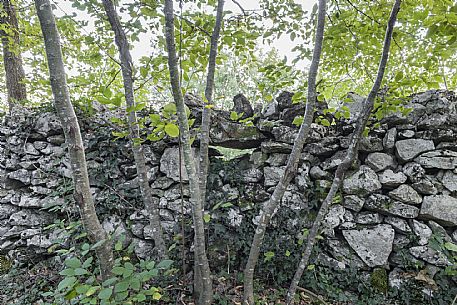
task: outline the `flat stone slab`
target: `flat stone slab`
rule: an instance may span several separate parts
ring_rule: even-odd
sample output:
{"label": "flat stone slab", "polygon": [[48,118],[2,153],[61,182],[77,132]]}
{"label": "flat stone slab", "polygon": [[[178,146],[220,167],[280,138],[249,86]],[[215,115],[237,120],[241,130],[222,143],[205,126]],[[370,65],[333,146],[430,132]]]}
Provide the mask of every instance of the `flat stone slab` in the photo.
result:
{"label": "flat stone slab", "polygon": [[445,195],[435,195],[431,196],[425,196],[423,201],[422,206],[420,213],[422,217],[438,221],[439,222],[444,225],[451,226],[457,226],[457,199],[451,196]]}
{"label": "flat stone slab", "polygon": [[457,152],[452,151],[448,150],[438,150],[424,153],[414,160],[425,168],[449,169],[453,169],[457,168]]}
{"label": "flat stone slab", "polygon": [[400,159],[405,162],[412,160],[421,153],[429,151],[436,149],[433,141],[429,140],[419,139],[407,139],[405,140],[397,141],[395,145],[396,147],[397,154]]}
{"label": "flat stone slab", "polygon": [[390,225],[383,224],[370,228],[365,228],[357,230],[342,230],[343,235],[351,247],[366,264],[370,267],[381,266],[386,264],[393,247],[394,235],[395,235],[394,230]]}

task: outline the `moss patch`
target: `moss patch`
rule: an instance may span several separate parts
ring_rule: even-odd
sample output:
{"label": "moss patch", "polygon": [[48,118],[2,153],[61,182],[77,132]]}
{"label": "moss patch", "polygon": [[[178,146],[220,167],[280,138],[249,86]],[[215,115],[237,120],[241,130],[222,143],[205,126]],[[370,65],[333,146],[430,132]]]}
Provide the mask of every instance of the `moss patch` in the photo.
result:
{"label": "moss patch", "polygon": [[386,270],[382,268],[375,268],[372,273],[370,279],[370,280],[372,287],[379,291],[379,292],[386,293],[388,289],[388,278]]}

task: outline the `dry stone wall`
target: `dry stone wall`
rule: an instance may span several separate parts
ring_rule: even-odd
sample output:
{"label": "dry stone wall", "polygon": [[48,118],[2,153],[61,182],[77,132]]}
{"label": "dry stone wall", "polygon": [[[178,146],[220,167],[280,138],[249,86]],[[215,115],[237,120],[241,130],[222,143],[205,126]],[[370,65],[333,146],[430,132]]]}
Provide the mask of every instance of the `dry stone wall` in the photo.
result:
{"label": "dry stone wall", "polygon": [[[355,268],[368,271],[379,266],[388,270],[391,285],[399,285],[403,279],[402,274],[413,264],[422,264],[434,273],[453,264],[452,258],[432,244],[432,240],[457,243],[457,99],[454,93],[445,91],[429,91],[412,97],[407,106],[413,110],[407,115],[390,115],[361,142],[359,158],[344,181],[341,193],[324,221],[320,250],[315,259],[316,263],[338,269]],[[0,129],[0,252],[25,261],[45,256],[49,247],[57,240],[64,246],[67,242],[61,229],[44,230],[45,226],[69,215],[78,215],[71,198],[71,175],[64,138],[57,117],[52,112],[43,110],[31,112],[25,111],[6,118]],[[295,116],[303,114],[305,106],[291,103],[292,93],[284,92],[261,113],[257,113],[252,126],[231,120],[229,112],[219,111],[214,112],[211,140],[215,147],[250,149],[247,154],[223,162],[216,150],[212,150],[207,210],[210,217],[209,241],[213,264],[227,259],[224,244],[241,237],[247,240],[244,247],[238,247],[238,256],[245,255],[259,207],[268,199],[283,172],[298,129],[292,123]],[[148,212],[142,205],[139,195],[135,168],[128,143],[111,135],[112,126],[106,123],[106,113],[99,111],[94,117],[81,117],[92,189],[105,229],[116,235],[125,234],[135,245],[136,254],[142,258],[151,257],[154,247]],[[310,137],[302,154],[296,176],[287,190],[277,214],[273,219],[270,234],[280,239],[272,242],[280,245],[295,245],[299,256],[297,241],[303,238],[303,230],[310,227],[321,197],[331,183],[334,172],[344,156],[353,127],[356,110],[349,119],[328,127],[313,125]],[[181,213],[189,219],[190,211],[187,178],[184,166],[179,169],[179,149],[175,140],[167,139],[146,145],[146,156],[151,185],[160,210],[164,231],[171,237],[179,232]],[[187,101],[198,124],[201,108],[196,100],[188,96]],[[236,96],[235,109],[253,110],[242,97]],[[243,257],[234,264],[241,268]],[[358,109],[357,99],[350,109]],[[184,185],[182,202],[180,179]],[[324,115],[321,108],[317,115]]]}

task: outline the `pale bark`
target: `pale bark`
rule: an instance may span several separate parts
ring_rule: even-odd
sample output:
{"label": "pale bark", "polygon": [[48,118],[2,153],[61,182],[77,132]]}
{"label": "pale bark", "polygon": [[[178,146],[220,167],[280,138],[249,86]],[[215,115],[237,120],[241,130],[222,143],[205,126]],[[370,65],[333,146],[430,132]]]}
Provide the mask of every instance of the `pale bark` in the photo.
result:
{"label": "pale bark", "polygon": [[7,29],[6,31],[0,30],[0,36],[2,41],[3,51],[3,57],[6,81],[7,95],[9,110],[11,112],[16,102],[19,102],[27,99],[27,95],[25,83],[24,84],[25,77],[20,50],[20,40],[17,17],[15,8],[11,0],[1,0],[2,10],[0,10],[0,25],[4,25]]}
{"label": "pale bark", "polygon": [[52,90],[54,97],[54,104],[62,125],[67,143],[74,183],[74,198],[79,207],[81,216],[82,222],[87,232],[90,242],[94,244],[101,241],[106,241],[94,250],[99,258],[101,273],[104,280],[110,276],[113,263],[113,254],[111,246],[111,242],[101,225],[95,210],[94,201],[91,194],[84,148],[79,125],[76,115],[70,100],[70,96],[67,85],[59,34],[49,0],[35,0],[35,4],[41,27],[44,39]]}
{"label": "pale bark", "polygon": [[303,149],[306,140],[309,134],[313,119],[315,102],[317,97],[316,90],[316,81],[322,48],[324,27],[325,22],[326,0],[319,0],[319,4],[318,17],[313,56],[308,76],[307,100],[304,119],[297,136],[284,173],[277,185],[271,197],[266,203],[261,212],[258,226],[257,226],[251,247],[249,257],[244,272],[244,304],[254,304],[254,292],[253,283],[255,267],[257,263],[266,229],[269,224],[275,210],[279,205],[285,191],[296,172],[300,155]]}
{"label": "pale bark", "polygon": [[388,60],[393,31],[399,9],[400,9],[401,0],[396,0],[394,4],[388,21],[381,58],[378,68],[376,79],[360,113],[356,123],[355,129],[351,138],[349,147],[346,155],[343,161],[338,167],[335,173],[335,177],[328,193],[322,204],[307,238],[307,243],[300,262],[290,286],[287,297],[287,304],[293,304],[295,293],[302,275],[308,265],[312,250],[315,243],[319,228],[323,219],[327,213],[333,199],[340,187],[346,173],[357,157],[359,144],[373,108],[375,100],[381,85]]}
{"label": "pale bark", "polygon": [[201,284],[203,285],[194,286],[194,291],[196,299],[196,303],[199,305],[205,304],[206,305],[212,304],[213,298],[212,283],[211,274],[205,248],[205,237],[203,216],[204,210],[199,184],[194,156],[191,148],[190,139],[189,126],[179,79],[178,62],[176,55],[176,49],[174,31],[173,0],[165,0],[164,12],[165,16],[165,33],[168,55],[168,63],[170,75],[170,80],[173,97],[176,104],[178,120],[182,142],[182,147],[185,166],[189,179],[190,198],[192,205],[192,210],[194,229],[194,252],[196,264],[202,279]]}
{"label": "pale bark", "polygon": [[[203,105],[200,143],[199,155],[200,188],[200,193],[203,207],[206,201],[207,182],[209,162],[208,150],[210,138],[209,133],[211,122],[211,108],[213,105],[213,97],[214,83],[218,45],[218,41],[222,24],[224,0],[218,0],[216,19],[215,25],[212,33],[210,45],[210,51],[208,63],[207,82],[206,81],[205,97],[208,102]],[[195,290],[202,290],[204,286],[202,279],[203,279],[201,270],[196,263],[194,270],[194,284],[197,289]]]}
{"label": "pale bark", "polygon": [[103,0],[103,4],[110,24],[115,36],[115,42],[119,51],[124,88],[124,92],[127,106],[132,109],[128,113],[129,134],[131,142],[142,198],[145,206],[151,215],[150,224],[153,229],[155,245],[158,252],[159,258],[163,258],[167,257],[167,250],[160,221],[159,208],[156,202],[153,198],[152,192],[147,174],[149,170],[147,169],[143,147],[139,142],[135,144],[134,139],[140,139],[140,132],[136,112],[134,108],[136,104],[134,95],[133,82],[133,63],[129,48],[129,43],[114,6],[112,0]]}

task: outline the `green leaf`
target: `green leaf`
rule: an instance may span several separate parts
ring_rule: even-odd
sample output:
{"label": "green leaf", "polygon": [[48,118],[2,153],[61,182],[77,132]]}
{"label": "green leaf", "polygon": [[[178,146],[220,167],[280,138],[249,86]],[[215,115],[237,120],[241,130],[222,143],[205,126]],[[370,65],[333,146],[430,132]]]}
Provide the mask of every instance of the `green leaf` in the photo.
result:
{"label": "green leaf", "polygon": [[122,248],[122,243],[119,241],[117,241],[115,245],[115,250],[118,251],[122,250],[123,246]]}
{"label": "green leaf", "polygon": [[151,124],[154,126],[156,126],[162,121],[160,115],[156,114],[150,114],[149,117],[151,121]]}
{"label": "green leaf", "polygon": [[449,242],[446,242],[444,245],[445,248],[450,251],[457,252],[457,245],[453,243]]}
{"label": "green leaf", "polygon": [[84,261],[82,265],[82,268],[88,268],[92,263],[94,258],[92,257],[90,257]]}
{"label": "green leaf", "polygon": [[58,273],[61,275],[66,276],[74,276],[75,274],[75,269],[71,268],[67,268],[69,269],[65,269]]}
{"label": "green leaf", "polygon": [[77,268],[74,270],[74,274],[78,276],[88,274],[88,271],[82,268]]}
{"label": "green leaf", "polygon": [[175,138],[179,136],[179,129],[177,125],[170,123],[168,123],[165,127],[164,129],[168,136]]}
{"label": "green leaf", "polygon": [[231,111],[230,115],[230,119],[235,121],[238,120],[238,115],[235,111]]}
{"label": "green leaf", "polygon": [[209,223],[211,219],[211,215],[209,214],[204,214],[203,218],[205,222],[205,223]]}
{"label": "green leaf", "polygon": [[313,264],[311,264],[307,266],[307,270],[311,271],[315,269],[315,265]]}
{"label": "green leaf", "polygon": [[110,298],[112,294],[113,290],[112,288],[105,288],[101,290],[98,295],[98,298],[102,300],[106,300]]}
{"label": "green leaf", "polygon": [[77,258],[69,258],[71,259],[66,259],[64,263],[65,263],[66,266],[74,269],[81,267],[81,263],[79,259]]}
{"label": "green leaf", "polygon": [[264,253],[264,262],[270,261],[275,255],[275,253],[271,251],[267,251],[269,252]]}
{"label": "green leaf", "polygon": [[155,267],[158,269],[166,269],[170,268],[170,267],[173,263],[175,261],[171,260],[163,260]]}
{"label": "green leaf", "polygon": [[63,279],[63,280],[59,282],[57,289],[60,290],[67,289],[65,288],[73,287],[77,280],[76,277],[70,276],[72,277],[67,277]]}
{"label": "green leaf", "polygon": [[117,266],[112,269],[112,273],[116,275],[122,275],[124,273],[125,269],[126,268],[119,266]]}
{"label": "green leaf", "polygon": [[115,285],[114,292],[116,293],[120,292],[127,291],[127,290],[129,287],[129,282],[127,281],[123,281],[121,282],[120,282]]}
{"label": "green leaf", "polygon": [[159,292],[154,292],[154,293],[152,297],[153,300],[160,300],[162,296]]}
{"label": "green leaf", "polygon": [[321,122],[322,126],[329,127],[331,125],[329,121],[326,119],[322,119]]}
{"label": "green leaf", "polygon": [[90,296],[94,294],[100,287],[98,286],[93,286],[89,288],[85,294],[86,296]]}

